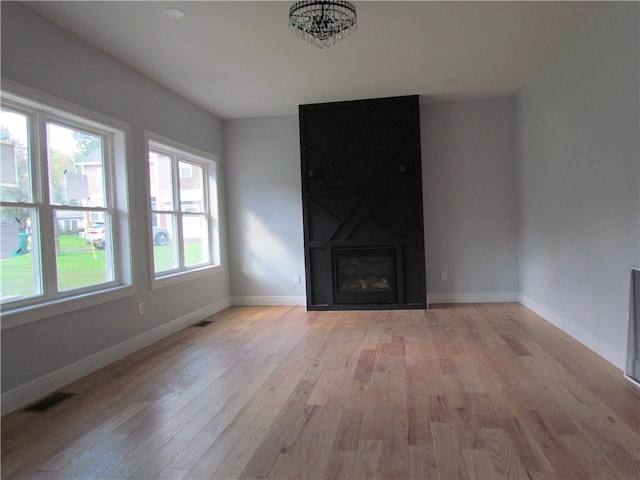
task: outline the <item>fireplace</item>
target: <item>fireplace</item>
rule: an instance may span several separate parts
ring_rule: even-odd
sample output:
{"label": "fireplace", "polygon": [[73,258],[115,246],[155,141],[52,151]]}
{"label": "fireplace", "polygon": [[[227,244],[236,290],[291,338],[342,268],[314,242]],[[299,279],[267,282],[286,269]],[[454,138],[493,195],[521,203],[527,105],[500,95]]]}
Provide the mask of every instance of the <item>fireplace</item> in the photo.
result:
{"label": "fireplace", "polygon": [[396,292],[395,257],[393,248],[374,248],[372,249],[337,249],[333,251],[333,264],[334,298],[337,304],[391,304],[396,302]]}
{"label": "fireplace", "polygon": [[426,307],[422,181],[418,96],[409,96],[300,106],[300,138],[307,308],[311,310],[418,309]]}

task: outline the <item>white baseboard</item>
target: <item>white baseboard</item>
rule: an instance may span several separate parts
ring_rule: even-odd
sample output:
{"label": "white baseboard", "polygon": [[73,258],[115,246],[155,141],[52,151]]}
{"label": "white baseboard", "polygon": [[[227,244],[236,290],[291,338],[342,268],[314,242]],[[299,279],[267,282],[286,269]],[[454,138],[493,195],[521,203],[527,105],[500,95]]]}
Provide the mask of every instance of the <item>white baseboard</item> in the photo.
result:
{"label": "white baseboard", "polygon": [[535,313],[562,330],[594,352],[622,370],[624,373],[626,361],[626,353],[612,346],[584,329],[574,322],[560,315],[537,302],[526,295],[520,294],[520,303]]}
{"label": "white baseboard", "polygon": [[241,296],[239,297],[232,297],[232,304],[240,306],[268,306],[291,305],[306,305],[306,296]]}
{"label": "white baseboard", "polygon": [[640,382],[639,382],[635,379],[626,374],[623,376],[631,383],[637,387],[640,387]]}
{"label": "white baseboard", "polygon": [[2,394],[1,401],[1,409],[2,415],[26,406],[43,397],[85,376],[149,345],[231,306],[231,299],[228,298],[202,308],[171,321],[121,343],[35,379],[27,383]]}
{"label": "white baseboard", "polygon": [[519,302],[519,294],[516,292],[475,292],[471,293],[428,293],[428,304],[451,303],[491,303],[514,302]]}

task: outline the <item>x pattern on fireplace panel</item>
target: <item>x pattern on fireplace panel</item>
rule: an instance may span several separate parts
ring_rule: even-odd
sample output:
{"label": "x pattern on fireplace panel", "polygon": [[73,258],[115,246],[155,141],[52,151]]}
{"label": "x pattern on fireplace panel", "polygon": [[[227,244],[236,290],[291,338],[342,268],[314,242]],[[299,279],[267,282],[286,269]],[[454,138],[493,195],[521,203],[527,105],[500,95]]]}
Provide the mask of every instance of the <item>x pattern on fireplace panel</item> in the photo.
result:
{"label": "x pattern on fireplace panel", "polygon": [[319,119],[313,114],[305,115],[306,142],[305,147],[307,171],[322,172],[320,178],[306,178],[309,225],[309,241],[335,241],[377,239],[382,238],[401,239],[414,238],[422,235],[422,216],[419,177],[419,157],[415,158],[416,142],[420,140],[414,135],[409,135],[413,128],[401,109],[391,105],[357,109],[354,115],[344,108],[334,112],[320,111]]}

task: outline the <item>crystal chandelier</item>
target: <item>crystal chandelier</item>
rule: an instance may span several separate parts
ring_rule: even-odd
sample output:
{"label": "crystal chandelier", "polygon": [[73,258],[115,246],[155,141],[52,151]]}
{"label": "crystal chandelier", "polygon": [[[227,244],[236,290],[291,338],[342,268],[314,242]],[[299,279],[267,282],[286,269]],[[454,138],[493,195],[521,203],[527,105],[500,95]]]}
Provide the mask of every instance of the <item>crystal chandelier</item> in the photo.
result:
{"label": "crystal chandelier", "polygon": [[350,1],[342,0],[306,0],[294,3],[289,9],[289,29],[299,37],[320,48],[327,48],[354,33],[357,27],[356,8]]}

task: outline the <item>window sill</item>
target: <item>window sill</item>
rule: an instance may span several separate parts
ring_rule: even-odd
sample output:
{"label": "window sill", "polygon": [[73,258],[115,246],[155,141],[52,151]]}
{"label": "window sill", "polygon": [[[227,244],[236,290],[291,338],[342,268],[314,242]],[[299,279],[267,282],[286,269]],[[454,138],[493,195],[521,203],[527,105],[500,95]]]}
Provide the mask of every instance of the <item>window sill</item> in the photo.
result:
{"label": "window sill", "polygon": [[194,279],[201,278],[215,274],[219,274],[225,271],[222,265],[213,265],[192,270],[180,272],[152,279],[151,286],[152,290],[158,289],[169,286],[180,284]]}
{"label": "window sill", "polygon": [[82,309],[93,307],[112,301],[135,295],[137,293],[135,288],[130,285],[126,285],[76,296],[53,300],[32,305],[13,309],[3,309],[0,324],[2,330],[18,327],[34,322],[65,314]]}

